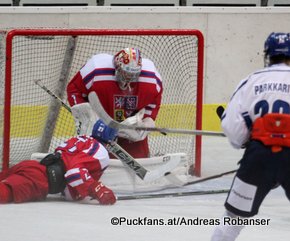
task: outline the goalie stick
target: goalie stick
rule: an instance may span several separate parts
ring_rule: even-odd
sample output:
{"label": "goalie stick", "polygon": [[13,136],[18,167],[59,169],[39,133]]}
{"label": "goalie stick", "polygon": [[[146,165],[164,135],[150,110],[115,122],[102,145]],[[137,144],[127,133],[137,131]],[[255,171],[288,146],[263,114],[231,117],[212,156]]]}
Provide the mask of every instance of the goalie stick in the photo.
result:
{"label": "goalie stick", "polygon": [[103,108],[96,93],[95,92],[91,92],[88,97],[91,105],[101,119],[109,126],[116,129],[130,129],[147,131],[151,131],[163,133],[187,134],[192,135],[199,135],[220,136],[225,136],[224,133],[219,132],[215,132],[198,130],[175,129],[163,128],[151,127],[153,128],[145,127],[139,127],[122,124],[112,119]]}
{"label": "goalie stick", "polygon": [[[145,168],[141,165],[128,153],[116,143],[112,142],[110,143],[105,144],[105,146],[109,152],[110,152],[127,166],[135,172],[135,174],[143,180],[148,182],[156,180],[164,176],[172,176],[170,172],[172,170],[176,167],[177,167],[181,160],[178,155],[174,156],[164,156],[163,161],[166,163],[157,169],[151,170],[150,171]],[[172,181],[174,181],[172,177],[167,178]],[[177,178],[176,179],[177,185],[180,185]]]}
{"label": "goalie stick", "polygon": [[[128,153],[115,142],[111,142],[109,143],[103,143],[107,150],[124,163],[128,167],[135,172],[138,177],[147,182],[153,181],[165,176],[169,176],[169,180],[173,181],[175,179],[177,183],[176,185],[180,185],[180,181],[175,177],[173,178],[170,172],[172,170],[181,162],[181,157],[177,155],[173,156],[164,156],[164,165],[157,169],[153,170],[148,170],[141,165]],[[41,82],[41,80],[36,80],[35,83],[37,85],[54,98],[61,103],[64,108],[71,113],[71,108],[60,98],[51,91],[44,85]]]}

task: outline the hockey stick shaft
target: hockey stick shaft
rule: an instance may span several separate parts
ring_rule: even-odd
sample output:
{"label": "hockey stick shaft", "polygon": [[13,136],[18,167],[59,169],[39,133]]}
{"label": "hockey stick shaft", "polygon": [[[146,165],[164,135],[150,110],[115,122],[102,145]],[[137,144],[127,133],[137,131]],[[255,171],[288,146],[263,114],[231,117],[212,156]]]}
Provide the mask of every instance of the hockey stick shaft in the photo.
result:
{"label": "hockey stick shaft", "polygon": [[122,124],[112,119],[103,108],[96,93],[92,91],[89,95],[89,101],[93,108],[101,119],[109,126],[113,128],[120,129],[131,129],[136,130],[151,131],[165,133],[183,134],[192,135],[198,135],[219,136],[225,136],[224,133],[219,132],[215,132],[198,130],[175,129],[163,128],[159,128],[155,127],[153,128],[143,127],[139,127],[127,125]]}
{"label": "hockey stick shaft", "polygon": [[[233,170],[225,172],[211,176],[204,178],[189,182],[188,182],[184,184],[183,185],[183,186],[187,186],[203,182],[214,179],[227,175],[235,173],[238,170],[236,169],[234,170]],[[219,106],[216,111],[218,116],[219,116],[220,119],[224,111],[224,107],[223,106]]]}
{"label": "hockey stick shaft", "polygon": [[[154,128],[140,127],[135,127],[134,129],[136,130],[151,131],[164,133],[181,134],[192,135],[196,135],[215,136],[225,136],[224,133],[218,132],[209,131],[197,130],[176,129],[168,128],[157,128],[159,127]],[[122,124],[121,129],[133,129],[131,128],[127,128],[131,126],[128,126],[123,125]]]}
{"label": "hockey stick shaft", "polygon": [[[172,161],[170,163],[170,160],[162,166],[162,168],[149,171],[141,165],[128,153],[116,143],[114,142],[110,142],[112,143],[105,143],[104,145],[110,153],[111,153],[120,160],[127,166],[132,170],[133,170],[138,177],[145,181],[152,181],[167,175],[171,174],[170,171],[171,170],[177,166],[179,162],[179,159],[172,157]],[[71,113],[71,109],[65,102],[46,87],[46,86],[41,83],[41,79],[34,82],[37,85],[45,91],[54,98],[60,102],[65,109]]]}
{"label": "hockey stick shaft", "polygon": [[105,144],[107,150],[120,160],[127,166],[135,172],[135,174],[143,180],[148,172],[148,170],[146,169],[136,161],[135,160],[135,159],[124,150],[116,143],[109,143]]}
{"label": "hockey stick shaft", "polygon": [[235,173],[238,170],[236,169],[234,170],[228,171],[226,172],[211,176],[204,178],[189,182],[185,183],[184,186],[186,186],[195,184],[203,182],[214,179],[221,177],[225,175],[227,175]]}
{"label": "hockey stick shaft", "polygon": [[70,112],[71,112],[71,110],[69,106],[60,98],[51,91],[44,85],[41,82],[41,80],[36,80],[34,81],[36,85],[37,85],[45,91],[51,96],[60,102],[63,107]]}
{"label": "hockey stick shaft", "polygon": [[176,197],[189,196],[200,195],[204,195],[219,194],[228,193],[229,190],[227,189],[223,189],[221,190],[213,190],[199,191],[179,192],[163,193],[145,194],[135,195],[119,196],[117,197],[118,201],[129,200],[148,199],[159,198]]}
{"label": "hockey stick shaft", "polygon": [[[160,128],[156,127],[152,128],[144,127],[134,127],[135,130],[151,131],[165,133],[181,134],[194,135],[216,136],[221,136],[225,137],[225,134],[221,132],[208,131],[198,130],[193,130],[166,128]],[[221,119],[221,116],[224,111],[224,110],[223,106],[218,106],[217,110],[216,111],[220,119]],[[121,125],[120,123],[116,123],[119,124],[120,128],[125,129],[132,129],[132,126]]]}

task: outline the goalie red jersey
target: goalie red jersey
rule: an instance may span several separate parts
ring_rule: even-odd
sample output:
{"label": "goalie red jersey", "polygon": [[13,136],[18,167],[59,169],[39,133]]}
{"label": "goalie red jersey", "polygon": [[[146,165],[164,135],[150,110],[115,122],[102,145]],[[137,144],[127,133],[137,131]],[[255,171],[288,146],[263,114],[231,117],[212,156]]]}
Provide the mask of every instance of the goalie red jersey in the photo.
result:
{"label": "goalie red jersey", "polygon": [[[92,57],[80,70],[69,83],[67,88],[68,100],[71,106],[82,103],[87,102],[89,93],[94,91],[98,96],[101,103],[106,112],[116,121],[121,122],[129,117],[133,116],[141,110],[145,110],[142,119],[149,117],[154,121],[156,118],[160,107],[162,92],[162,85],[161,78],[152,61],[148,59],[143,59],[139,76],[133,80],[130,81],[129,87],[125,89],[120,87],[120,82],[116,76],[116,68],[114,64],[114,56],[106,54],[100,54]],[[119,138],[118,143],[132,155],[136,158],[141,157],[148,157],[149,153],[147,139],[147,134],[145,139],[132,142],[127,139]]]}

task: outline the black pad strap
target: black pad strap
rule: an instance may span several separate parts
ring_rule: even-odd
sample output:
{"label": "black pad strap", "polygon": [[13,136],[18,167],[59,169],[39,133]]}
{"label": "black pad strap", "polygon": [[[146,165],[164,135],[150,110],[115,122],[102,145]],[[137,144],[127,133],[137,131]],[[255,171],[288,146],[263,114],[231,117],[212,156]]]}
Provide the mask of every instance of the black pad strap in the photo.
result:
{"label": "black pad strap", "polygon": [[50,154],[43,158],[40,162],[40,164],[45,165],[47,168],[47,173],[49,185],[49,194],[53,194],[62,192],[65,188],[66,185],[64,177],[65,171],[64,164],[61,158],[61,157],[60,153],[53,153],[55,154]]}

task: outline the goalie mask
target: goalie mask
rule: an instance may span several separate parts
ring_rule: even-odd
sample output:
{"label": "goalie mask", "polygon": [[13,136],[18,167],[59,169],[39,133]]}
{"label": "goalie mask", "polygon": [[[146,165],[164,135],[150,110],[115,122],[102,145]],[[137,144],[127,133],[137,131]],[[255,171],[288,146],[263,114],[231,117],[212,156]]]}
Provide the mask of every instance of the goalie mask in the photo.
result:
{"label": "goalie mask", "polygon": [[142,63],[141,53],[140,53],[139,49],[133,48],[126,48],[118,52],[114,57],[114,62],[116,79],[119,84],[119,86],[122,90],[131,89],[130,84],[132,82],[137,81],[140,74],[141,73]]}
{"label": "goalie mask", "polygon": [[276,33],[272,32],[268,37],[265,42],[264,47],[264,54],[265,54],[264,58],[265,66],[267,66],[271,65],[271,58],[279,57],[289,57],[290,59],[290,34],[286,33]]}

